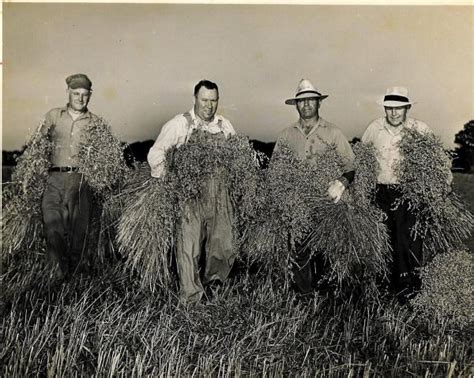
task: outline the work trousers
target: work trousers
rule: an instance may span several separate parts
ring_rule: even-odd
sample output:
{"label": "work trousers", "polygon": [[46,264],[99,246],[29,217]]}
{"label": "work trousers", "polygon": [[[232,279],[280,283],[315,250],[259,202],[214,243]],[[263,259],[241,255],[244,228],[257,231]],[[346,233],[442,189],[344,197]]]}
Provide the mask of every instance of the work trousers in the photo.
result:
{"label": "work trousers", "polygon": [[204,293],[203,284],[214,280],[225,281],[232,267],[234,261],[232,221],[233,213],[230,198],[226,186],[216,178],[211,178],[203,186],[200,198],[191,200],[186,203],[178,229],[177,238],[176,257],[180,286],[180,292],[181,298],[188,302],[198,302]]}
{"label": "work trousers", "polygon": [[85,268],[91,209],[92,194],[81,173],[51,172],[49,176],[42,200],[42,212],[47,244],[47,254],[48,262],[52,265],[59,265],[60,273],[65,277]]}
{"label": "work trousers", "polygon": [[384,211],[387,216],[385,223],[388,229],[392,251],[392,261],[390,282],[393,289],[400,293],[404,290],[410,292],[419,289],[421,283],[416,270],[421,266],[423,241],[419,235],[416,239],[411,236],[411,229],[414,225],[416,220],[416,216],[408,207],[407,203],[403,202],[394,210],[394,205],[401,195],[396,186],[377,185],[376,202],[380,209]]}
{"label": "work trousers", "polygon": [[308,293],[315,289],[323,278],[329,268],[329,267],[324,258],[323,254],[319,252],[312,255],[309,250],[301,249],[301,246],[297,244],[296,251],[293,264],[292,265],[293,281],[298,291],[302,293]]}

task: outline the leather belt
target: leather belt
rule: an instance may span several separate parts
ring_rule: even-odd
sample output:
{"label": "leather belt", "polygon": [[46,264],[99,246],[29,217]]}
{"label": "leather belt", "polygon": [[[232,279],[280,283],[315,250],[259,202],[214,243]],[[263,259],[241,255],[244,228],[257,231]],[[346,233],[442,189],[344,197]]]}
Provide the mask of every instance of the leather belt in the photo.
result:
{"label": "leather belt", "polygon": [[65,172],[69,173],[74,172],[78,172],[79,169],[76,167],[53,167],[49,169],[49,172]]}

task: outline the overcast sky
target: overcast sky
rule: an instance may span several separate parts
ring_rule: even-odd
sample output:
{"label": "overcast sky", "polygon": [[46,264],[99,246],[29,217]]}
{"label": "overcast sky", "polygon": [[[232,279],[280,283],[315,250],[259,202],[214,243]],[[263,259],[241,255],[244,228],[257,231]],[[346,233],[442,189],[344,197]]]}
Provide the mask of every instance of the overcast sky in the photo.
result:
{"label": "overcast sky", "polygon": [[196,82],[203,78],[215,81],[220,87],[219,113],[230,119],[238,133],[266,141],[275,140],[281,130],[297,119],[295,108],[284,104],[284,100],[295,95],[296,86],[301,78],[309,78],[322,93],[330,95],[321,105],[321,116],[339,126],[348,139],[361,135],[370,120],[383,115],[383,110],[375,101],[383,95],[387,86],[404,85],[410,89],[411,98],[416,102],[409,115],[427,122],[448,148],[452,148],[454,135],[468,121],[474,118],[473,63],[474,7],[373,6],[205,5],[119,4],[41,4],[3,3],[3,27],[3,149],[17,149],[49,108],[62,106],[66,104],[65,77],[76,72],[86,73],[93,82],[94,93],[89,107],[91,111],[108,119],[121,139],[130,142],[156,138],[163,124],[175,115],[192,108],[192,91]]}

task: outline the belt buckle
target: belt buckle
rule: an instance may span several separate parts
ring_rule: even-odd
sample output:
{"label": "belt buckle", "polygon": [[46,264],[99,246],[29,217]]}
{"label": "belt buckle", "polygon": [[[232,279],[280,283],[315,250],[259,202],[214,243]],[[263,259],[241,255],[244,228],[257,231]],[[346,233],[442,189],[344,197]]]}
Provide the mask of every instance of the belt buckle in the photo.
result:
{"label": "belt buckle", "polygon": [[66,172],[69,174],[73,173],[73,167],[71,166],[66,166],[65,169],[66,167]]}

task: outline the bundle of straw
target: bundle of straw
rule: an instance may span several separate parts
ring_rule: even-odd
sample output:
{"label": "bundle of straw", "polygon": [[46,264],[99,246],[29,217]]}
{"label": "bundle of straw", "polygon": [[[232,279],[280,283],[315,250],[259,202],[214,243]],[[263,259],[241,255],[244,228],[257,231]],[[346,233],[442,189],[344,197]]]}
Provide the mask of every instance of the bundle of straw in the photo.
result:
{"label": "bundle of straw", "polygon": [[175,244],[176,207],[173,183],[166,179],[156,179],[150,177],[141,190],[131,195],[130,200],[125,206],[117,227],[119,250],[122,256],[127,257],[124,267],[132,273],[138,273],[141,286],[153,292],[157,284],[168,289],[172,283],[170,271],[171,260],[170,254]]}
{"label": "bundle of straw", "polygon": [[119,139],[112,134],[110,125],[103,118],[97,117],[92,117],[85,132],[83,133],[77,158],[79,171],[84,174],[88,183],[97,194],[102,195],[106,193],[110,193],[125,175],[127,168],[123,154],[123,146]]}
{"label": "bundle of straw", "polygon": [[186,202],[190,199],[196,199],[201,197],[203,186],[211,177],[217,178],[219,182],[227,188],[234,207],[234,249],[237,254],[240,246],[244,243],[248,222],[255,218],[257,203],[255,199],[259,181],[258,163],[255,159],[255,153],[251,146],[247,137],[235,135],[226,138],[222,135],[218,136],[196,129],[192,133],[187,143],[169,152],[167,160],[177,196],[177,202],[181,211]]}
{"label": "bundle of straw", "polygon": [[353,184],[351,185],[350,190],[356,200],[369,204],[374,202],[375,191],[377,182],[378,168],[378,162],[376,156],[376,150],[372,143],[366,144],[358,141],[353,147],[355,157],[354,164],[355,175]]}
{"label": "bundle of straw", "polygon": [[424,133],[413,130],[406,130],[405,134],[401,140],[399,146],[402,157],[395,166],[395,171],[399,178],[402,195],[401,201],[407,201],[411,209],[416,213],[417,219],[412,231],[414,238],[419,237],[423,238],[426,254],[425,259],[429,259],[438,252],[462,248],[463,242],[471,233],[474,222],[473,216],[457,196],[451,192],[451,185],[450,158],[443,148],[440,139],[431,133]]}
{"label": "bundle of straw", "polygon": [[36,131],[31,137],[23,154],[19,157],[17,165],[12,177],[12,183],[11,190],[16,194],[5,197],[6,202],[3,209],[2,224],[3,247],[1,252],[13,251],[29,247],[42,236],[41,199],[46,185],[50,163],[50,157],[54,146],[51,139],[51,134],[46,122],[42,121]]}
{"label": "bundle of straw", "polygon": [[127,170],[124,176],[120,181],[120,185],[116,187],[114,191],[105,196],[100,208],[100,231],[98,243],[98,256],[101,262],[102,260],[120,258],[120,249],[117,243],[117,229],[120,219],[125,208],[136,199],[138,194],[149,184],[150,178],[150,169],[147,163],[139,163],[132,169]]}
{"label": "bundle of straw", "polygon": [[[128,256],[127,268],[139,273],[142,286],[154,290],[157,284],[168,289],[172,283],[169,268],[171,264],[171,253],[175,243],[175,225],[180,220],[182,211],[189,200],[201,198],[203,188],[210,178],[217,178],[228,190],[235,207],[233,223],[237,227],[244,224],[243,219],[252,218],[253,206],[248,202],[245,180],[257,183],[257,170],[252,151],[247,138],[236,136],[228,138],[220,138],[199,130],[194,130],[186,144],[167,150],[166,173],[161,179],[149,178],[135,188],[129,187],[124,194],[124,209],[118,225],[118,238],[121,254]],[[240,239],[236,236],[233,244],[238,245]]]}
{"label": "bundle of straw", "polygon": [[310,161],[312,165],[315,176],[315,179],[317,184],[318,194],[323,197],[327,196],[328,187],[330,182],[341,177],[343,173],[344,161],[337,149],[335,144],[331,143],[326,145],[326,149],[322,152],[312,157]]}
{"label": "bundle of straw", "polygon": [[[288,145],[282,143],[272,161],[265,178],[264,203],[261,221],[255,225],[251,255],[255,260],[263,262],[266,267],[287,279],[290,274],[291,263],[296,253],[322,253],[329,263],[331,271],[326,276],[330,279],[337,279],[338,283],[360,281],[362,277],[381,275],[387,272],[387,263],[390,258],[387,231],[382,222],[382,214],[370,203],[368,191],[374,184],[374,174],[360,174],[358,179],[350,189],[346,191],[338,204],[334,204],[327,199],[327,190],[329,182],[341,176],[343,161],[334,146],[329,146],[327,150],[312,161],[301,161]],[[370,149],[360,149],[359,157],[360,167],[371,161]],[[364,201],[358,201],[357,196],[364,198]]]}
{"label": "bundle of straw", "polygon": [[12,182],[21,183],[21,194],[24,198],[35,210],[39,211],[42,196],[48,176],[48,170],[51,166],[50,159],[54,146],[51,136],[51,130],[43,119],[31,138],[27,143],[27,147],[23,153],[19,158],[14,172],[12,176]]}
{"label": "bundle of straw", "polygon": [[423,320],[437,324],[443,324],[447,322],[452,325],[458,327],[463,327],[470,324],[474,321],[473,303],[474,293],[474,284],[472,274],[474,267],[472,252],[463,251],[449,251],[438,255],[421,270],[422,287],[420,293],[413,299],[412,303],[415,309]]}
{"label": "bundle of straw", "polygon": [[[21,189],[17,184],[15,189],[10,189],[16,192],[16,196],[11,196],[7,195],[9,199],[5,201],[4,193],[2,193],[4,204],[2,219],[2,261],[6,258],[7,254],[12,252],[29,249],[36,244],[40,245],[42,243],[43,231],[43,225],[40,210],[29,202],[21,193]],[[4,185],[3,190],[6,190]]]}
{"label": "bundle of straw", "polygon": [[315,206],[315,202],[320,200],[318,193],[321,191],[315,172],[309,162],[299,159],[295,152],[286,143],[281,143],[278,152],[274,154],[269,168],[263,173],[264,181],[259,192],[257,202],[260,208],[259,218],[253,223],[252,236],[249,241],[248,252],[250,259],[261,262],[271,270],[275,269],[287,277],[291,257],[297,243],[301,242],[306,235],[311,230],[313,210]]}
{"label": "bundle of straw", "polygon": [[351,196],[347,196],[336,205],[328,201],[321,201],[317,209],[317,216],[314,221],[311,232],[304,244],[313,250],[321,251],[327,260],[330,271],[326,273],[325,278],[330,281],[336,281],[340,285],[344,282],[351,284],[360,283],[368,279],[374,280],[378,277],[384,277],[387,272],[387,265],[391,257],[387,230],[383,222],[383,213],[372,205],[358,202]]}

